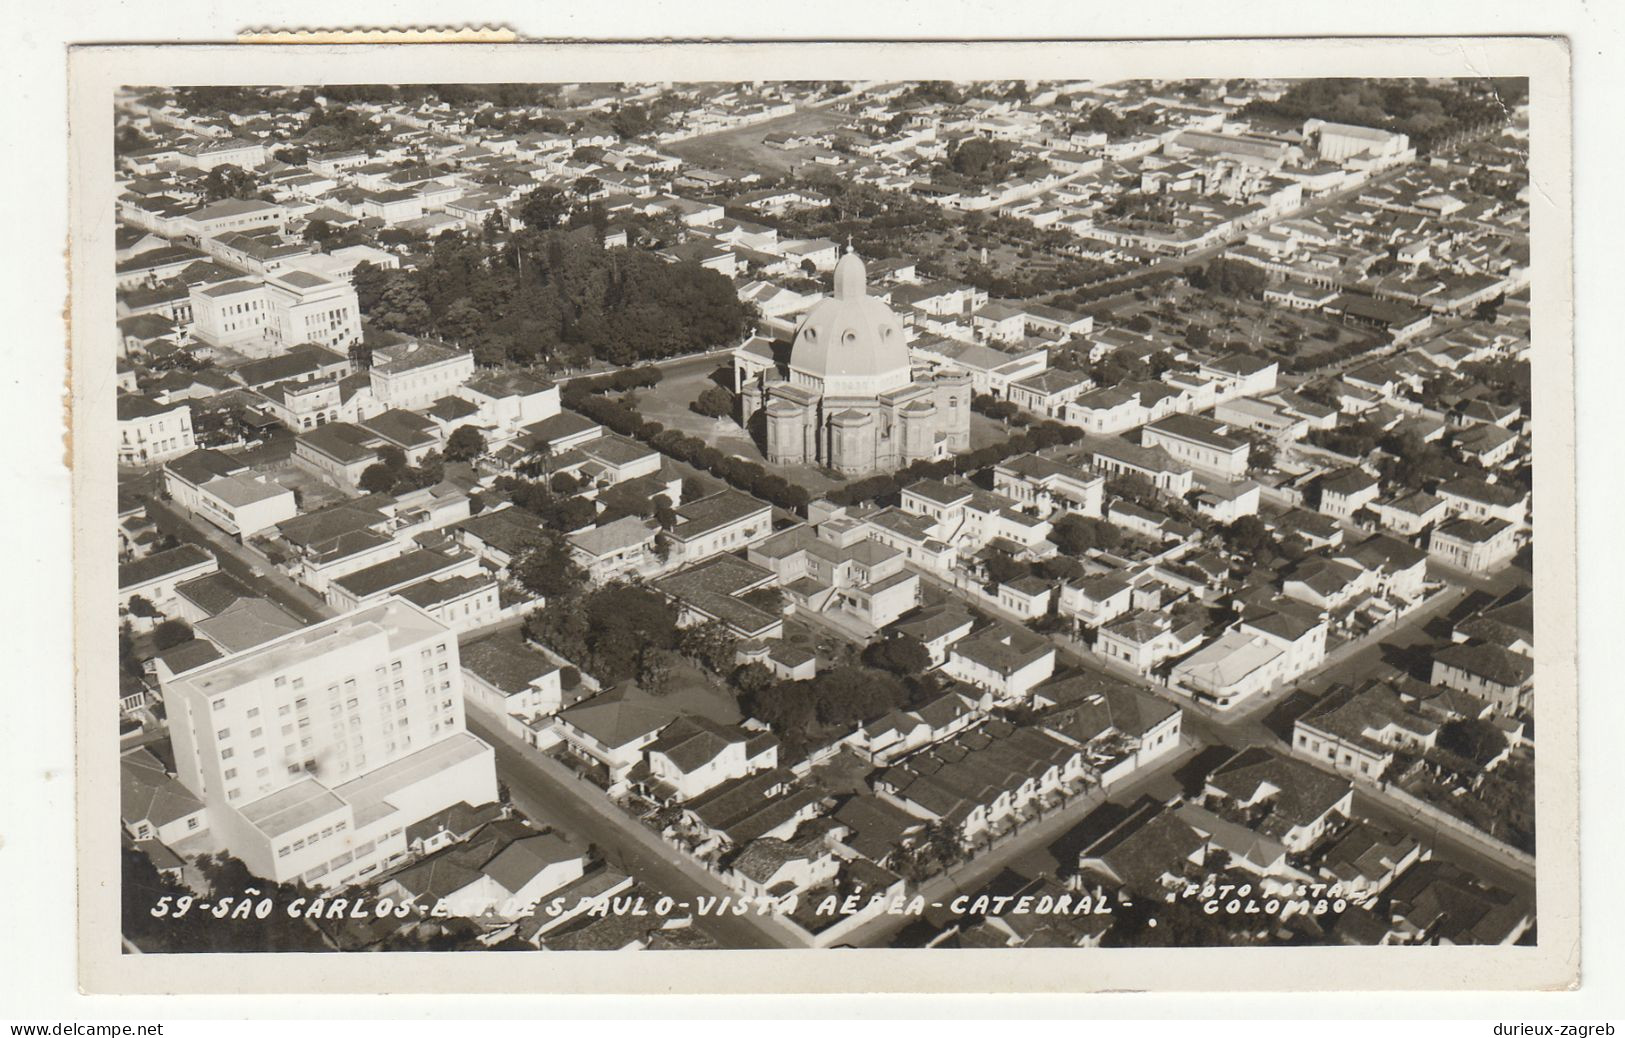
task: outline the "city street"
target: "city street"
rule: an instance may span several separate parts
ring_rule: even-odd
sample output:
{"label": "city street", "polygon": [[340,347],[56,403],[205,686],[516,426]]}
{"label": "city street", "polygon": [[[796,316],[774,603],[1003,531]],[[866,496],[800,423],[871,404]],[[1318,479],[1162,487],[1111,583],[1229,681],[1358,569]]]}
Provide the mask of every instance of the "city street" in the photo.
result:
{"label": "city street", "polygon": [[181,509],[155,498],[148,498],[148,515],[161,532],[173,534],[186,543],[206,543],[218,559],[221,569],[250,588],[256,589],[306,622],[315,623],[334,617],[337,613],[316,595],[278,571],[264,560],[207,522],[195,521]]}
{"label": "city street", "polygon": [[[498,720],[470,705],[467,710],[467,728],[495,748],[497,775],[506,785],[515,805],[535,822],[552,825],[581,844],[592,843],[610,864],[661,895],[692,904],[699,897],[739,896],[733,891],[611,803],[605,794],[558,763],[508,734]],[[726,948],[752,949],[803,946],[791,932],[756,914],[703,916],[696,914],[694,924]]]}

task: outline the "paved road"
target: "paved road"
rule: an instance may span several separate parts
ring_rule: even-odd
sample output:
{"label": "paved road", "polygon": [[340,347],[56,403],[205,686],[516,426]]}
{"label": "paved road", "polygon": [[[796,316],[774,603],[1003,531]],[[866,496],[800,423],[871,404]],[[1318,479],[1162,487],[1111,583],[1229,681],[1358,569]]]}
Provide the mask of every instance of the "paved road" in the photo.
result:
{"label": "paved road", "polygon": [[273,567],[269,563],[205,521],[195,521],[177,506],[149,497],[147,510],[150,518],[162,532],[175,534],[181,541],[210,547],[218,558],[221,569],[251,588],[256,589],[306,622],[316,623],[338,615],[323,600]]}
{"label": "paved road", "polygon": [[[530,817],[596,846],[609,863],[657,892],[691,904],[699,897],[738,896],[717,879],[696,865],[685,861],[680,853],[613,805],[596,787],[590,787],[558,764],[508,734],[497,719],[469,704],[467,711],[468,729],[495,748],[497,772],[517,807]],[[755,949],[805,946],[786,929],[755,915],[695,916],[695,925],[727,949]]]}
{"label": "paved road", "polygon": [[1475,841],[1459,832],[1413,812],[1406,807],[1356,786],[1352,810],[1354,815],[1411,835],[1432,851],[1433,857],[1459,865],[1471,875],[1522,897],[1535,898],[1535,879],[1531,872],[1512,863],[1510,859],[1487,852]]}

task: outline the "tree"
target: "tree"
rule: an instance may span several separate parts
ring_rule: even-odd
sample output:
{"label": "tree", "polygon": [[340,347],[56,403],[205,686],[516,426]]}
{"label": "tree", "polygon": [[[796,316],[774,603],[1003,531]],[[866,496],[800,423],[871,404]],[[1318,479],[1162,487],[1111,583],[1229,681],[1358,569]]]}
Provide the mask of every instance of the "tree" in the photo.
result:
{"label": "tree", "polygon": [[155,648],[161,653],[193,639],[193,630],[186,621],[178,619],[168,619],[157,625],[153,630],[152,641]]}
{"label": "tree", "polygon": [[730,417],[734,412],[734,395],[722,387],[713,385],[702,391],[691,406],[694,411],[702,415],[713,418]]}
{"label": "tree", "polygon": [[543,185],[522,196],[518,208],[518,215],[528,229],[547,230],[556,227],[568,212],[569,206],[562,192],[555,188]]}
{"label": "tree", "polygon": [[205,201],[212,202],[227,199],[249,199],[257,197],[259,185],[253,174],[231,164],[222,164],[209,170],[200,185]]}
{"label": "tree", "polygon": [[1438,749],[1458,756],[1480,767],[1505,751],[1507,744],[1506,736],[1490,722],[1475,718],[1464,718],[1449,721],[1440,727],[1437,739]]}
{"label": "tree", "polygon": [[932,665],[929,651],[919,639],[906,635],[900,635],[872,643],[864,649],[863,658],[865,663],[902,677],[909,677],[924,674]]}
{"label": "tree", "polygon": [[486,443],[484,435],[478,428],[471,425],[464,425],[453,431],[446,441],[445,457],[447,461],[462,462],[472,461],[485,453]]}
{"label": "tree", "polygon": [[128,605],[128,612],[132,615],[145,618],[155,618],[161,615],[148,599],[140,595],[132,595]]}
{"label": "tree", "polygon": [[315,218],[308,222],[304,231],[304,239],[308,242],[314,242],[325,243],[334,237],[335,232],[328,222],[320,218]]}
{"label": "tree", "polygon": [[1060,551],[1070,556],[1079,556],[1094,548],[1112,550],[1120,545],[1122,535],[1114,525],[1104,520],[1069,513],[1054,524],[1050,538]]}
{"label": "tree", "polygon": [[1070,580],[1083,576],[1084,571],[1083,564],[1075,558],[1062,554],[1046,559],[1041,563],[1041,568],[1045,577],[1053,581]]}
{"label": "tree", "polygon": [[719,621],[711,620],[686,629],[679,634],[677,644],[680,652],[717,674],[724,674],[734,666],[737,652],[737,638],[726,625]]}
{"label": "tree", "polygon": [[637,678],[639,686],[652,695],[663,695],[670,691],[675,672],[676,656],[670,650],[654,647],[646,647],[639,655]]}
{"label": "tree", "polygon": [[999,584],[1008,584],[1030,573],[1030,568],[1007,553],[996,549],[989,553],[984,562],[985,567],[989,580]]}
{"label": "tree", "polygon": [[358,488],[366,493],[389,493],[397,483],[397,472],[385,463],[379,462],[367,467],[361,474],[358,480]]}
{"label": "tree", "polygon": [[738,668],[731,679],[742,695],[748,698],[756,696],[774,684],[776,680],[773,674],[765,665],[753,661]]}
{"label": "tree", "polygon": [[512,570],[514,577],[527,590],[550,599],[566,596],[579,589],[587,577],[571,558],[567,547],[561,538],[549,536],[544,543],[529,549],[514,563]]}
{"label": "tree", "polygon": [[1238,518],[1221,531],[1221,535],[1227,545],[1233,552],[1251,558],[1258,558],[1272,552],[1275,546],[1274,536],[1259,517],[1250,515]]}

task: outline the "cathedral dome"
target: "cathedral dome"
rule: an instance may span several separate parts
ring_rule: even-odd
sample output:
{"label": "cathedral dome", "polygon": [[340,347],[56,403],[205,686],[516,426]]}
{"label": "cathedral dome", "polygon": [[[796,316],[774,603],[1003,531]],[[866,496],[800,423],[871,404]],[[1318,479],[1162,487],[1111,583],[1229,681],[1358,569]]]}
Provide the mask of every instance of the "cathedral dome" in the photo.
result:
{"label": "cathedral dome", "polygon": [[790,359],[791,373],[819,382],[823,392],[833,395],[872,396],[909,384],[911,369],[910,354],[902,323],[883,300],[867,296],[865,267],[854,251],[848,251],[835,266],[833,296],[814,304],[797,327]]}

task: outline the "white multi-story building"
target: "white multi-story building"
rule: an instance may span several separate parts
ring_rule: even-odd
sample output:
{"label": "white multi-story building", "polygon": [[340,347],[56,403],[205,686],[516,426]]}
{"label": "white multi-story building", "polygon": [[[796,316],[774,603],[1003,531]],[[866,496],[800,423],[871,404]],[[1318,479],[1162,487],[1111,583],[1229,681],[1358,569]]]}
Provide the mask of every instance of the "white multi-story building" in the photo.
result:
{"label": "white multi-story building", "polygon": [[361,339],[359,306],[354,288],[343,281],[304,269],[284,269],[266,276],[191,287],[192,336],[209,345],[228,347],[251,356],[268,357],[300,344],[315,343],[342,353]]}
{"label": "white multi-story building", "polygon": [[493,750],[465,730],[457,640],[453,632],[407,601],[394,598],[210,662],[163,683],[179,779],[208,806],[216,846],[241,859],[252,873],[281,882],[302,881],[323,887],[364,880],[407,855],[406,827],[459,802],[480,805],[497,799]]}
{"label": "white multi-story building", "polygon": [[116,417],[119,433],[118,458],[119,464],[142,465],[162,461],[190,452],[195,446],[190,405],[184,401],[162,406],[146,396],[120,395],[116,402]]}
{"label": "white multi-story building", "polygon": [[375,350],[369,372],[373,395],[384,407],[410,410],[428,407],[442,397],[452,396],[474,373],[474,359],[472,353],[425,340],[413,340],[408,342]]}

